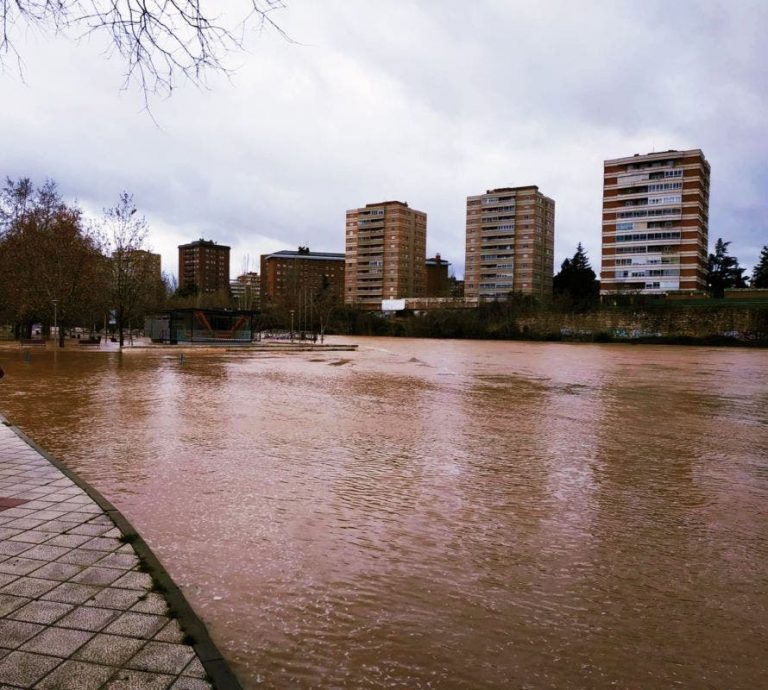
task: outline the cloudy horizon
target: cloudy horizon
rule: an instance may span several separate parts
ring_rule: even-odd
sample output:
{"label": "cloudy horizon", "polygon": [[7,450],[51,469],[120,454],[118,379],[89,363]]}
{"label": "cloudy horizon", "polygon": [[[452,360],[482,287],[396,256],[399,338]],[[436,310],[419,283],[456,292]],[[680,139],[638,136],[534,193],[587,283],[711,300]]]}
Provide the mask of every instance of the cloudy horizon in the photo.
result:
{"label": "cloudy horizon", "polygon": [[359,7],[335,0],[320,4],[304,0],[287,0],[288,6],[273,16],[294,42],[268,30],[247,35],[248,52],[228,56],[232,75],[211,74],[204,89],[182,83],[169,98],[153,98],[147,114],[141,91],[134,84],[122,90],[124,65],[94,37],[77,42],[24,29],[15,35],[25,65],[22,79],[8,58],[0,78],[3,177],[56,180],[64,197],[96,216],[127,190],[150,223],[150,246],[162,255],[164,271],[177,274],[177,246],[203,237],[232,247],[231,273],[258,269],[260,254],[305,245],[316,251],[344,251],[345,210],[394,198],[428,214],[427,251],[451,261],[457,276],[463,276],[466,197],[493,188],[534,184],[556,201],[555,271],[582,241],[595,269],[599,271],[603,160],[656,150],[701,148],[711,165],[710,252],[718,236],[732,242],[730,251],[749,272],[767,241],[768,142],[764,134],[768,56],[761,43],[768,24],[768,4],[755,0],[691,2],[514,2],[499,0],[368,3]]}

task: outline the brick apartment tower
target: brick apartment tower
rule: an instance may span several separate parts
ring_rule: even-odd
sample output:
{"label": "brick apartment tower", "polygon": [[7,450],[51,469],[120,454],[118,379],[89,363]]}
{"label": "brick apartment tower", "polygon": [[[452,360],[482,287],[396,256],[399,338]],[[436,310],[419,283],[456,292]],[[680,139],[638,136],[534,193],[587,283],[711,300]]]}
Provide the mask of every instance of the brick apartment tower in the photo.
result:
{"label": "brick apartment tower", "polygon": [[179,288],[196,287],[199,292],[206,293],[214,293],[220,290],[229,290],[230,246],[219,245],[214,242],[201,239],[190,243],[179,246]]}
{"label": "brick apartment tower", "polygon": [[367,204],[364,208],[347,210],[346,217],[345,289],[344,294],[346,303],[368,309],[381,309],[381,300],[424,296],[426,288],[426,236],[427,214],[410,208],[408,204],[400,201]]}
{"label": "brick apartment tower", "polygon": [[706,289],[708,238],[708,214],[710,167],[700,149],[683,151],[669,151],[609,160],[604,161],[604,187],[603,204],[601,294],[608,295],[623,292],[639,292],[645,294],[659,294],[680,290],[694,291]]}
{"label": "brick apartment tower", "polygon": [[465,298],[478,301],[505,300],[511,291],[532,295],[541,299],[549,299],[552,294],[555,204],[554,200],[542,194],[536,185],[488,190],[485,194],[467,197],[466,235]]}

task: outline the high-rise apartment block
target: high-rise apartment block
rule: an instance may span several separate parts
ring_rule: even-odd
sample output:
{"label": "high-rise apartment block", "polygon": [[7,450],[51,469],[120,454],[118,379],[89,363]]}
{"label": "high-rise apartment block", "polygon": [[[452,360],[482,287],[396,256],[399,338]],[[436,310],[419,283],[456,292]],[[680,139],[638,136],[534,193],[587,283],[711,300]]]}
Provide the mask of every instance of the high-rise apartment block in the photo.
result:
{"label": "high-rise apartment block", "polygon": [[710,167],[700,149],[684,151],[670,151],[606,160],[604,164],[601,295],[632,291],[655,295],[680,290],[702,290],[706,288],[708,236],[708,212]]}
{"label": "high-rise apartment block", "polygon": [[408,204],[400,201],[388,201],[367,205],[363,208],[348,210],[346,214],[345,302],[369,309],[380,309],[382,300],[424,296],[426,287],[426,236],[427,214],[410,208]]}
{"label": "high-rise apartment block", "polygon": [[547,299],[552,295],[555,201],[540,192],[536,185],[488,190],[485,194],[467,197],[466,233],[465,298],[478,301],[505,300],[512,291]]}
{"label": "high-rise apartment block", "polygon": [[206,293],[213,293],[223,290],[229,290],[230,246],[219,245],[214,242],[201,239],[178,247],[179,255],[179,288],[195,289],[199,292]]}

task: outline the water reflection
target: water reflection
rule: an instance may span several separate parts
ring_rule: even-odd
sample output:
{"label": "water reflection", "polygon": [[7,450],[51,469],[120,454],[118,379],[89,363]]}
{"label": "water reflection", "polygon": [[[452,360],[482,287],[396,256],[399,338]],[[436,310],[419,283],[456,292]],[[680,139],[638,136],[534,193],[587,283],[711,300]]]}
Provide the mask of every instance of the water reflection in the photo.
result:
{"label": "water reflection", "polygon": [[768,635],[767,563],[768,355],[753,351],[365,339],[359,352],[252,357],[234,352],[171,354],[160,351],[35,353],[27,365],[17,352],[0,351],[6,377],[0,384],[0,409],[117,503],[150,542],[211,628],[248,687],[430,688],[705,687],[752,688],[768,685],[763,655]]}

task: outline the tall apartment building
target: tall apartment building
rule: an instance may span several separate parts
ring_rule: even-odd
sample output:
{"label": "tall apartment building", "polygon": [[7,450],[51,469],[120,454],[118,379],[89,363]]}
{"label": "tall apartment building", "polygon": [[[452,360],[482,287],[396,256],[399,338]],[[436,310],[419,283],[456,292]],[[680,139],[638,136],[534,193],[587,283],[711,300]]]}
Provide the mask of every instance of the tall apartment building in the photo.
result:
{"label": "tall apartment building", "polygon": [[536,185],[493,189],[481,195],[467,197],[466,229],[465,298],[472,300],[485,301],[497,299],[504,300],[513,291],[547,299],[552,295],[555,201],[540,192]]}
{"label": "tall apartment building", "polygon": [[214,293],[220,290],[229,290],[230,247],[216,244],[215,242],[201,239],[178,247],[179,255],[179,278],[178,283],[180,288],[194,288],[203,293]]}
{"label": "tall apartment building", "polygon": [[345,255],[340,253],[312,252],[308,247],[299,247],[297,251],[285,250],[261,256],[261,305],[300,301],[312,293],[317,294],[326,285],[338,301],[342,300],[345,270]]}
{"label": "tall apartment building", "polygon": [[424,296],[426,288],[426,236],[427,214],[410,208],[407,204],[399,200],[368,204],[362,208],[348,210],[346,214],[345,302],[367,309],[380,309],[382,300]]}
{"label": "tall apartment building", "polygon": [[667,151],[604,161],[601,294],[605,295],[620,292],[636,292],[656,294],[680,290],[702,290],[706,288],[708,235],[708,214],[710,167],[701,150]]}

